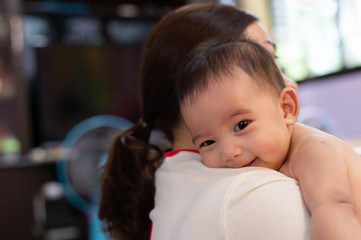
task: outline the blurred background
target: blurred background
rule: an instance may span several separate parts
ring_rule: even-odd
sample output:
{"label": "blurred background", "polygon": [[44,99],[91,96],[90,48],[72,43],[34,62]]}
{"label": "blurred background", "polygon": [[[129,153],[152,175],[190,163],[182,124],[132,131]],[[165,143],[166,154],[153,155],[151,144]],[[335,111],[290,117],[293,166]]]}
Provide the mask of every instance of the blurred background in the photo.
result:
{"label": "blurred background", "polygon": [[[96,170],[103,164],[109,144],[114,134],[129,126],[139,118],[138,105],[137,74],[141,50],[146,37],[158,20],[170,11],[187,3],[208,1],[174,0],[14,0],[0,0],[0,238],[20,240],[43,239],[51,240],[90,239],[107,239],[101,232],[96,216],[99,187],[97,182],[99,175]],[[242,7],[259,17],[261,22],[269,31],[277,46],[277,61],[286,75],[298,82],[299,86],[298,92],[301,106],[299,121],[331,133],[356,146],[361,145],[361,2],[357,0],[224,0],[218,2]]]}

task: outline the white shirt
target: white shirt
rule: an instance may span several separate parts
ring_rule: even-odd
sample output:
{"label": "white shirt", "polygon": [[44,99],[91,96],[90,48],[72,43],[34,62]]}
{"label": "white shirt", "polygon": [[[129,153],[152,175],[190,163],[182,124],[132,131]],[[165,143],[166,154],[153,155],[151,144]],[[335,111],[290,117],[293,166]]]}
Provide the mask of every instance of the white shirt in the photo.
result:
{"label": "white shirt", "polygon": [[257,167],[248,167],[236,169],[217,169],[204,166],[198,153],[187,151],[166,153],[163,163],[156,173],[156,186],[155,207],[150,214],[153,225],[151,240],[209,240],[258,239],[262,240],[273,239],[298,240],[311,239],[309,226],[310,218],[304,205],[298,183],[293,179],[273,170]]}

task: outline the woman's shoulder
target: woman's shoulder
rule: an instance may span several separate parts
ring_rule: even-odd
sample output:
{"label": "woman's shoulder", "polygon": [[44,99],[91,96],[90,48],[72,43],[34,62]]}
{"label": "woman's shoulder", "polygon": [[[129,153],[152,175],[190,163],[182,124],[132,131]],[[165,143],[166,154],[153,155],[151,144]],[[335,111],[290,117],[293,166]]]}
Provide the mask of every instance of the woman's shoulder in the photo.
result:
{"label": "woman's shoulder", "polygon": [[182,150],[167,152],[163,155],[164,160],[161,166],[158,170],[158,172],[172,172],[186,174],[186,178],[195,174],[199,177],[205,178],[204,181],[216,182],[221,181],[231,181],[235,184],[242,183],[242,179],[251,179],[252,185],[257,184],[267,184],[267,182],[282,181],[289,181],[296,185],[298,183],[291,178],[289,178],[281,173],[270,169],[258,167],[234,168],[212,168],[206,167],[203,163],[200,155],[197,150]]}
{"label": "woman's shoulder", "polygon": [[[251,223],[244,223],[248,218],[268,226],[267,220],[262,220],[262,214],[267,215],[268,211],[278,210],[286,202],[289,206],[283,207],[286,211],[295,206],[293,218],[303,217],[297,222],[302,224],[297,230],[304,228],[305,214],[297,182],[276,171],[258,167],[250,167],[235,169],[221,169],[209,168],[203,165],[199,153],[188,151],[182,151],[170,156],[166,156],[162,166],[158,170],[156,180],[156,189],[155,207],[151,215],[155,227],[166,224],[171,232],[172,227],[186,239],[217,239],[225,233],[231,237],[226,239],[238,239],[231,236],[253,232],[248,230],[243,233],[236,229],[242,229],[254,227]],[[280,222],[272,217],[277,218],[277,214],[272,214],[264,218],[269,221]],[[208,226],[206,231],[199,228],[200,221]],[[288,195],[278,202],[276,195]],[[257,239],[243,235],[248,239]],[[281,221],[287,221],[285,216]],[[281,213],[279,217],[285,215]],[[193,236],[187,234],[191,232]]]}
{"label": "woman's shoulder", "polygon": [[[304,204],[300,189],[297,181],[273,170],[267,171],[263,171],[260,167],[258,171],[250,171],[245,174],[239,175],[232,189],[229,189],[228,196],[224,204],[223,215],[225,229],[224,230],[228,238],[226,239],[296,239],[303,240],[310,239],[310,231],[309,227],[310,217],[308,212]],[[249,229],[260,229],[249,231]]]}

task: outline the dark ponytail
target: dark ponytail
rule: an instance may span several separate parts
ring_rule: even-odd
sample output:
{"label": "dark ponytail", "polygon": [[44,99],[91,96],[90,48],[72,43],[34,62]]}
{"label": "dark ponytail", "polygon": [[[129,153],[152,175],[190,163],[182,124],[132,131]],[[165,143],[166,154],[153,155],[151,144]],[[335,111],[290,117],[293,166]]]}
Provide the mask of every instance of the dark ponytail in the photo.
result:
{"label": "dark ponytail", "polygon": [[102,191],[100,205],[99,218],[107,223],[107,230],[114,238],[123,240],[132,239],[149,239],[151,224],[148,214],[154,206],[154,196],[155,192],[154,179],[155,171],[160,163],[161,157],[161,150],[156,146],[148,143],[150,135],[150,127],[146,125],[143,121],[139,122],[116,137],[112,145],[107,162],[105,166],[103,174]]}

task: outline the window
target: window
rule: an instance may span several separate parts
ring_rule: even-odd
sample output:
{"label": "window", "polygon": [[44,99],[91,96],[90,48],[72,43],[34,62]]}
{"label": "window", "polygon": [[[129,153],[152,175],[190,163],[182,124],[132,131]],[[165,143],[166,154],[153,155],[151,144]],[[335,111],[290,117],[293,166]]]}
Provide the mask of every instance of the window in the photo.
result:
{"label": "window", "polygon": [[311,1],[305,0],[270,0],[273,23],[273,32],[275,40],[277,44],[277,53],[280,65],[287,75],[297,81],[332,73],[361,66],[361,2],[357,0],[315,0]]}

